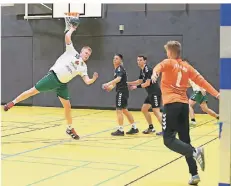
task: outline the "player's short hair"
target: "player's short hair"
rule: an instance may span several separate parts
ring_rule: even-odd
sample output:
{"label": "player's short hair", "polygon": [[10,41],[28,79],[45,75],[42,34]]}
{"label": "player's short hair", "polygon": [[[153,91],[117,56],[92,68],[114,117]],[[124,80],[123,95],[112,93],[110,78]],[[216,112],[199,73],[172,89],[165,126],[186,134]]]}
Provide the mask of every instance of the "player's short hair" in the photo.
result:
{"label": "player's short hair", "polygon": [[117,56],[122,60],[123,60],[123,55],[118,53],[114,55]]}
{"label": "player's short hair", "polygon": [[184,58],[181,60],[189,64],[189,60],[186,58]]}
{"label": "player's short hair", "polygon": [[168,50],[169,50],[175,53],[177,56],[178,58],[181,54],[181,43],[177,41],[168,41],[164,46],[165,49]]}
{"label": "player's short hair", "polygon": [[92,50],[91,47],[87,46],[82,47],[82,50],[85,49],[86,49],[90,51],[92,54]]}
{"label": "player's short hair", "polygon": [[143,55],[139,55],[136,57],[143,58],[143,60],[145,60],[146,62],[147,58],[147,57]]}

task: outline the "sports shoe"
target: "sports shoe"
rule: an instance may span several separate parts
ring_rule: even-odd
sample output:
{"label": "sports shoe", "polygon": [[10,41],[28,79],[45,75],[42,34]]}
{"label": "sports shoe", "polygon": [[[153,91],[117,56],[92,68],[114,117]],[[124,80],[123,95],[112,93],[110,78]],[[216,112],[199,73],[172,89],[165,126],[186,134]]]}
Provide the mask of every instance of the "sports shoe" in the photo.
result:
{"label": "sports shoe", "polygon": [[10,102],[4,105],[4,111],[7,111],[14,106],[14,103],[12,102]]}
{"label": "sports shoe", "polygon": [[73,127],[71,130],[69,129],[66,130],[66,133],[72,137],[74,139],[78,140],[80,138],[75,131]]}
{"label": "sports shoe", "polygon": [[144,131],[142,132],[145,134],[155,133],[155,129],[153,128],[151,129],[149,128]]}
{"label": "sports shoe", "polygon": [[195,126],[197,124],[196,121],[190,121],[190,125]]}
{"label": "sports shoe", "polygon": [[120,131],[119,129],[116,131],[111,133],[112,136],[124,136],[124,131]]}
{"label": "sports shoe", "polygon": [[131,128],[128,132],[125,133],[129,135],[135,134],[140,132],[139,131],[138,128],[134,129],[135,128]]}
{"label": "sports shoe", "polygon": [[156,135],[159,136],[163,136],[163,131],[159,132],[157,132]]}
{"label": "sports shoe", "polygon": [[198,185],[199,181],[200,183],[200,179],[199,175],[194,175],[196,176],[192,176],[188,183],[190,185]]}
{"label": "sports shoe", "polygon": [[205,169],[205,160],[204,151],[203,147],[199,147],[195,149],[197,151],[193,153],[193,156],[196,161],[197,161],[200,166],[203,172]]}

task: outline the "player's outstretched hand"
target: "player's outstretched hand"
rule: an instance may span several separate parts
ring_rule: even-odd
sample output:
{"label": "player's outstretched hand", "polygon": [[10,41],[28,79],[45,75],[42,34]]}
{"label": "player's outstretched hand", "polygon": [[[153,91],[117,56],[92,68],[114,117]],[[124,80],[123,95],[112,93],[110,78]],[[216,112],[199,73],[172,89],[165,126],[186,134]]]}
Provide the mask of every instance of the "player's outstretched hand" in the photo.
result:
{"label": "player's outstretched hand", "polygon": [[153,75],[151,77],[153,83],[156,83],[158,78],[158,74],[153,72]]}
{"label": "player's outstretched hand", "polygon": [[129,90],[134,90],[138,87],[134,85],[130,85],[128,86]]}
{"label": "player's outstretched hand", "polygon": [[111,85],[109,85],[106,83],[102,85],[102,89],[108,91],[106,92],[110,92],[114,87]]}
{"label": "player's outstretched hand", "polygon": [[98,73],[96,72],[94,72],[93,77],[95,80],[98,78]]}

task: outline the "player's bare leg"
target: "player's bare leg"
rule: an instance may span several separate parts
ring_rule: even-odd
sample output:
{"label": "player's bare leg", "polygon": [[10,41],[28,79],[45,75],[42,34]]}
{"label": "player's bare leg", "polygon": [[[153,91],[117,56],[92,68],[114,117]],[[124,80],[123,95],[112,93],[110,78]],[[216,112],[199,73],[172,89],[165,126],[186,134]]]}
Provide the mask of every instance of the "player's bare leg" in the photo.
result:
{"label": "player's bare leg", "polygon": [[[162,113],[160,112],[160,108],[152,108],[153,112],[155,116],[158,120],[158,121],[161,126],[162,129]],[[162,136],[163,135],[163,131],[162,131],[155,133],[159,136]]]}
{"label": "player's bare leg", "polygon": [[134,120],[133,116],[132,115],[128,110],[129,109],[122,109],[123,113],[127,118],[129,122],[132,126],[132,128],[127,132],[125,133],[128,134],[135,134],[139,132],[138,128],[137,128],[135,123]]}
{"label": "player's bare leg", "polygon": [[208,107],[206,102],[202,102],[204,103],[201,103],[200,108],[201,106],[202,111],[217,119],[219,119],[219,115],[209,108]]}
{"label": "player's bare leg", "polygon": [[190,124],[195,125],[196,125],[195,115],[193,107],[196,103],[196,102],[190,99],[189,102],[189,114],[191,119]]}
{"label": "player's bare leg", "polygon": [[124,136],[123,121],[123,113],[122,109],[117,109],[116,111],[117,117],[117,121],[119,125],[119,127],[117,131],[111,133],[111,135],[116,136]]}
{"label": "player's bare leg", "polygon": [[18,96],[17,98],[10,102],[4,105],[4,110],[7,111],[11,108],[16,104],[33,96],[39,93],[39,91],[34,87],[30,89],[26,91],[25,91]]}
{"label": "player's bare leg", "polygon": [[141,109],[142,112],[145,117],[146,120],[149,126],[147,130],[146,128],[145,132],[144,130],[143,133],[146,134],[154,133],[155,131],[154,127],[152,123],[152,118],[149,112],[149,110],[151,106],[150,104],[143,104],[142,108]]}
{"label": "player's bare leg", "polygon": [[79,137],[75,131],[72,125],[72,120],[71,109],[71,105],[69,100],[66,100],[60,97],[59,96],[60,101],[62,104],[64,108],[65,116],[66,122],[67,120],[67,126],[68,124],[67,128],[66,133],[72,137],[74,139],[79,139]]}

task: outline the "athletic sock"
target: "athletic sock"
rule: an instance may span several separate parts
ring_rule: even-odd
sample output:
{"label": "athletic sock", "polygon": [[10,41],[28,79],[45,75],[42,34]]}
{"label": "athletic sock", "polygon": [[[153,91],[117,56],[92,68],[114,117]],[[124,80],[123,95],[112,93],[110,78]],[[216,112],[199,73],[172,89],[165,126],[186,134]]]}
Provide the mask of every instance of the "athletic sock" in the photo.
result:
{"label": "athletic sock", "polygon": [[137,128],[135,123],[133,123],[132,126],[132,128],[136,129]]}
{"label": "athletic sock", "polygon": [[68,125],[67,129],[71,130],[73,128],[72,125],[68,124]]}
{"label": "athletic sock", "polygon": [[118,129],[119,131],[123,132],[124,130],[123,131],[123,126],[119,126]]}
{"label": "athletic sock", "polygon": [[149,129],[153,129],[153,127],[154,129],[153,124],[149,124]]}
{"label": "athletic sock", "polygon": [[196,122],[195,118],[193,118],[190,120]]}

